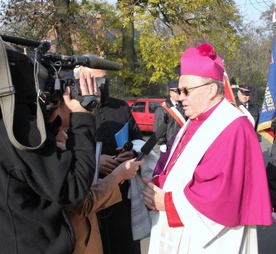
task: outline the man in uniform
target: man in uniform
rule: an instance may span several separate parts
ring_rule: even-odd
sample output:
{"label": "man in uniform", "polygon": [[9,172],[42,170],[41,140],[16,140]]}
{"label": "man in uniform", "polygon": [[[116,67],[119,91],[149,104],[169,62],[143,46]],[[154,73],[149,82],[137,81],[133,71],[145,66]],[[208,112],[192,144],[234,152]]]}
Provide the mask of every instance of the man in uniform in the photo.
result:
{"label": "man in uniform", "polygon": [[160,147],[160,153],[161,155],[166,152],[168,148],[171,144],[176,134],[183,125],[184,125],[185,121],[184,116],[184,112],[180,102],[179,101],[179,96],[177,88],[178,88],[178,81],[170,81],[168,85],[169,90],[169,94],[165,101],[157,108],[155,112],[154,123],[154,132],[158,129],[161,124],[166,123],[167,127],[166,131],[163,137],[160,138],[157,143]]}
{"label": "man in uniform", "polygon": [[[260,108],[258,104],[254,103],[250,100],[250,96],[252,91],[252,87],[251,86],[243,85],[239,85],[239,88],[237,94],[238,98],[237,101],[237,105],[242,112],[246,115],[252,124],[256,132],[257,130],[257,126],[259,118],[260,110]],[[261,140],[261,137],[258,133],[258,137],[260,143]]]}

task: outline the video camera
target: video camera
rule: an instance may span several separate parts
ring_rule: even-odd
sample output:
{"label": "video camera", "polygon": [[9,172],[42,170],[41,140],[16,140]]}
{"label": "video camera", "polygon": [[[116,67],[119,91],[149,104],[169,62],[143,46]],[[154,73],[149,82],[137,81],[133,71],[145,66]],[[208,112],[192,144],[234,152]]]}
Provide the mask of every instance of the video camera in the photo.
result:
{"label": "video camera", "polygon": [[88,110],[93,110],[101,105],[101,103],[106,103],[109,98],[109,84],[107,78],[95,78],[101,93],[101,98],[100,103],[96,101],[96,95],[82,96],[79,85],[78,80],[74,78],[73,71],[75,67],[82,66],[98,69],[118,71],[121,67],[119,63],[105,60],[96,55],[88,54],[81,56],[70,56],[47,52],[50,48],[51,44],[49,41],[40,42],[21,38],[3,35],[0,35],[3,41],[18,45],[26,46],[34,49],[33,52],[29,52],[26,54],[16,51],[11,48],[7,48],[7,53],[12,81],[15,88],[15,104],[33,104],[36,100],[38,95],[46,110],[50,110],[53,105],[61,99],[66,87],[70,85],[71,91],[71,97],[80,101],[81,105]]}

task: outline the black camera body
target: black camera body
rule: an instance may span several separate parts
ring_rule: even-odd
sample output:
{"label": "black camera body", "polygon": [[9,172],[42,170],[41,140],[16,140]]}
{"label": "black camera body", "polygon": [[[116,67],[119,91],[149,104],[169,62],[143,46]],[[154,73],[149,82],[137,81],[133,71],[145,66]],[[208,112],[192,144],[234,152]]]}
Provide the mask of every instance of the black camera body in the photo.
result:
{"label": "black camera body", "polygon": [[37,93],[36,93],[34,77],[34,68],[33,64],[31,60],[28,56],[16,51],[10,49],[6,49],[7,53],[9,64],[12,81],[15,88],[15,100],[17,104],[26,104],[28,105],[33,104],[36,99]]}
{"label": "black camera body", "polygon": [[[71,94],[71,98],[79,100],[84,107],[88,109],[88,105],[87,104],[89,100],[95,101],[97,97],[93,95],[89,96],[82,96],[79,84],[79,80],[74,77],[73,69],[78,66],[73,57],[73,62],[71,57],[66,57],[65,59],[61,59],[61,56],[56,54],[48,53],[41,60],[42,65],[49,71],[49,75],[44,87],[44,92],[49,94],[51,98],[61,97],[68,85],[70,88]],[[92,109],[97,108],[102,104],[107,103],[109,99],[109,80],[105,77],[100,78],[96,78],[96,82],[98,86],[101,94],[100,104],[92,103]],[[59,73],[56,72],[57,69],[60,69]]]}
{"label": "black camera body", "polygon": [[78,66],[82,65],[86,66],[89,60],[98,60],[94,56],[90,59],[86,56],[66,56],[53,53],[48,53],[50,46],[50,42],[43,42],[38,44],[37,50],[27,55],[15,50],[7,48],[7,53],[11,75],[12,81],[15,88],[15,104],[25,104],[30,105],[36,103],[37,96],[40,96],[41,102],[45,104],[44,109],[48,109],[60,100],[62,100],[62,95],[68,85],[70,88],[71,94],[71,98],[76,99],[88,110],[93,110],[100,107],[100,105],[108,102],[109,98],[109,83],[106,77],[96,79],[101,94],[100,103],[95,95],[87,96],[82,96],[78,80],[74,78],[73,69]]}
{"label": "black camera body", "polygon": [[[0,35],[1,50],[3,70],[8,73],[3,73],[3,80],[1,98],[5,97],[1,102],[0,115],[3,119],[10,142],[17,148],[21,150],[32,151],[41,147],[46,139],[46,135],[45,124],[50,124],[44,120],[59,106],[63,99],[63,94],[68,86],[71,88],[71,97],[78,100],[83,107],[90,111],[97,109],[104,103],[108,102],[109,98],[109,86],[108,81],[105,77],[96,79],[97,84],[101,93],[101,98],[96,97],[96,94],[90,96],[82,95],[78,81],[74,76],[73,71],[76,66],[85,66],[96,69],[111,70],[115,71],[121,69],[121,64],[105,60],[97,56],[89,54],[82,56],[66,56],[57,54],[49,53],[50,43],[46,41],[42,42],[35,41],[22,38]],[[5,43],[6,41],[16,45],[27,46],[28,50],[32,50],[27,54],[23,53],[22,48]],[[50,123],[51,127],[57,128],[60,123],[55,121],[61,119],[56,116],[54,123]],[[41,136],[38,142],[29,137],[35,136],[35,131]],[[37,128],[30,128],[30,123],[34,123]],[[22,136],[22,132],[27,133]]]}

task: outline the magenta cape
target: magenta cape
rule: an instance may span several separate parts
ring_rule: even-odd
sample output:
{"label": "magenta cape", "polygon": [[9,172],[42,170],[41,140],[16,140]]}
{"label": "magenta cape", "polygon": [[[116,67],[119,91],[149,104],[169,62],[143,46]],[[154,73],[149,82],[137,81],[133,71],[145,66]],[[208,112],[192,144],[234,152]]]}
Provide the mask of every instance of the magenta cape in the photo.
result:
{"label": "magenta cape", "polygon": [[261,149],[256,134],[249,121],[244,117],[240,117],[229,125],[218,137],[209,148],[198,165],[195,170],[193,179],[188,183],[184,190],[186,196],[190,203],[201,213],[210,219],[220,224],[230,227],[234,227],[240,225],[268,225],[272,224],[272,211],[267,181],[265,166]]}

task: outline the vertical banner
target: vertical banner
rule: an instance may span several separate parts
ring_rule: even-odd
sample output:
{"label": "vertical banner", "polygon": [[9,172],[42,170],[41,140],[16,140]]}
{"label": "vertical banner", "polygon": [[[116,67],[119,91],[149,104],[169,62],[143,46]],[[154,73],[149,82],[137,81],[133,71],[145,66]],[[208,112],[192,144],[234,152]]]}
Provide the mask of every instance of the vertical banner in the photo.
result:
{"label": "vertical banner", "polygon": [[236,105],[236,102],[235,97],[233,93],[233,92],[228,76],[226,72],[224,72],[223,79],[224,88],[225,96],[228,101],[234,105]]}
{"label": "vertical banner", "polygon": [[267,84],[264,95],[264,98],[260,115],[257,130],[259,134],[265,138],[270,142],[273,143],[274,135],[273,131],[270,129],[272,120],[276,117],[276,111],[275,107],[276,99],[276,62],[275,64],[276,56],[276,41],[274,38],[274,42],[271,59],[269,71]]}

